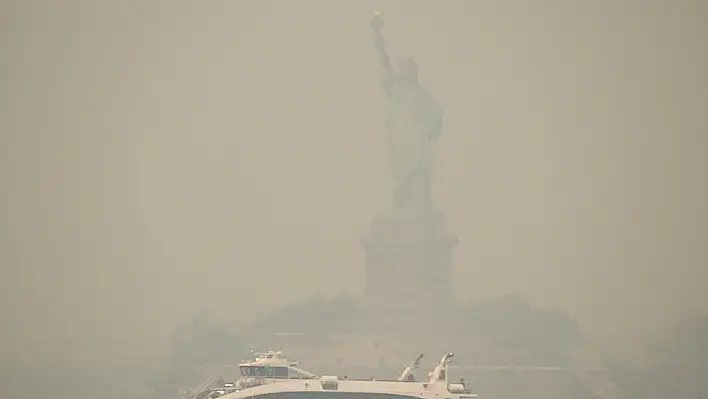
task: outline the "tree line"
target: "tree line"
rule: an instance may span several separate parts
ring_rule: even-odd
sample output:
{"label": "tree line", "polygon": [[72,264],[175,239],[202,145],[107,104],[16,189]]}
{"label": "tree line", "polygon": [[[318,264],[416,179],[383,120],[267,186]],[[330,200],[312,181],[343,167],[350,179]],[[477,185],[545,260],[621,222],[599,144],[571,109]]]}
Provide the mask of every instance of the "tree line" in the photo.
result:
{"label": "tree line", "polygon": [[[268,345],[268,337],[264,332],[290,331],[302,333],[316,344],[334,334],[351,331],[357,327],[358,299],[350,297],[340,297],[331,299],[312,299],[302,304],[290,306],[258,318],[245,328],[231,329],[207,313],[197,314],[175,331],[171,338],[170,366],[160,381],[164,388],[180,381],[188,380],[198,366],[209,364],[232,364],[242,359],[253,344]],[[573,360],[571,352],[584,341],[582,331],[575,318],[558,310],[534,307],[519,296],[509,295],[464,306],[458,311],[462,312],[460,331],[482,341],[492,352],[513,350],[525,353],[526,359],[536,365],[572,367]],[[646,345],[643,358],[631,363],[607,359],[613,381],[623,397],[698,399],[708,398],[708,384],[705,378],[708,374],[708,315],[696,315],[668,328]]]}

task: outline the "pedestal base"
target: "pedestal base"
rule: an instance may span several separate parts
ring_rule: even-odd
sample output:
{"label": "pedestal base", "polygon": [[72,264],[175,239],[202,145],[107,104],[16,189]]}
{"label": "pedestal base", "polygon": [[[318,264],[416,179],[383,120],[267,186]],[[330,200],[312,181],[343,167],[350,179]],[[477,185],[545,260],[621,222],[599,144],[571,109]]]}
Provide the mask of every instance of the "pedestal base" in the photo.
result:
{"label": "pedestal base", "polygon": [[428,312],[452,302],[454,298],[452,279],[451,260],[452,251],[457,242],[456,237],[445,232],[445,219],[441,212],[404,210],[392,209],[375,216],[371,235],[363,239],[366,250],[366,293],[368,302],[395,311],[414,310]]}

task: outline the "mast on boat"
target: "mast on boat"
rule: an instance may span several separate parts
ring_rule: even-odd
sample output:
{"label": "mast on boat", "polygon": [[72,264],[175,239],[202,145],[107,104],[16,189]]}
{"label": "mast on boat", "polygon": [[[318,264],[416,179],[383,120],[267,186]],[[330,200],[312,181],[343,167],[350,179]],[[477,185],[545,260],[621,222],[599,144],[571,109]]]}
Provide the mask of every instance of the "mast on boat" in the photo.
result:
{"label": "mast on boat", "polygon": [[413,379],[413,377],[412,372],[419,367],[420,361],[424,356],[423,354],[420,354],[414,361],[405,368],[401,374],[398,379],[398,381],[409,381]]}
{"label": "mast on boat", "polygon": [[429,383],[445,382],[447,378],[447,372],[449,363],[454,355],[455,354],[451,352],[445,354],[441,359],[439,363],[433,370],[429,375]]}

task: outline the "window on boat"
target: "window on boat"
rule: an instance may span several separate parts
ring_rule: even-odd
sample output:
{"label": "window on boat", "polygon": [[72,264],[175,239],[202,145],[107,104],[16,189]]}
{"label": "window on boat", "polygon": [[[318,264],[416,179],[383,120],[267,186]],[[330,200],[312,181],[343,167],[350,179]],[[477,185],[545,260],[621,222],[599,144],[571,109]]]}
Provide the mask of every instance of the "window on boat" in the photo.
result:
{"label": "window on boat", "polygon": [[288,367],[280,367],[258,366],[241,366],[241,376],[252,377],[275,378],[288,378]]}

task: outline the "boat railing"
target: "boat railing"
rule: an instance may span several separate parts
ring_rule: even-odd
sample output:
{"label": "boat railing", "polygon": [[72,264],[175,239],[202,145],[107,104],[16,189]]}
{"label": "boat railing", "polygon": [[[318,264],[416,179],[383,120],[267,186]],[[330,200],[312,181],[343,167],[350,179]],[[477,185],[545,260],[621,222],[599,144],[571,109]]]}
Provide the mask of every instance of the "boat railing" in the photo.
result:
{"label": "boat railing", "polygon": [[220,378],[216,376],[209,376],[200,384],[194,392],[185,392],[182,396],[183,399],[197,399],[202,397],[206,393],[210,392],[212,384]]}
{"label": "boat railing", "polygon": [[348,377],[337,377],[341,381],[363,381],[386,382],[399,382],[422,383],[426,383],[425,381],[415,380],[405,380],[386,378],[381,379],[372,377],[366,378],[353,378],[346,376]]}

